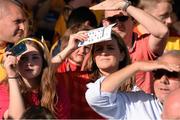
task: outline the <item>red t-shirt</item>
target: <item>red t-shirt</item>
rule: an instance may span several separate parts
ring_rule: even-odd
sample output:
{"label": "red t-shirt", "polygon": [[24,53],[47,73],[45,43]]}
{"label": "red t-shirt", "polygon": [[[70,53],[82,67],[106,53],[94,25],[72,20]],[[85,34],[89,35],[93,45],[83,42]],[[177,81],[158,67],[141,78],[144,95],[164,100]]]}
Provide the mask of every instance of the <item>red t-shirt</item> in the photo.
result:
{"label": "red t-shirt", "polygon": [[[56,117],[60,119],[62,119],[69,118],[70,114],[67,101],[68,100],[65,94],[63,93],[65,93],[61,87],[61,89],[60,91],[58,87],[57,89],[58,93],[57,92],[58,96],[58,101],[56,105],[56,108],[57,112],[56,110],[57,115]],[[8,109],[9,103],[9,98],[8,85],[6,84],[0,84],[0,119],[2,119],[5,111]],[[25,106],[26,108],[32,106],[32,105],[36,106],[40,105],[40,100],[41,96],[39,92],[29,92],[27,93],[23,96],[25,104]]]}
{"label": "red t-shirt", "polygon": [[[61,88],[57,87],[57,95],[58,97],[57,102],[55,106],[56,113],[56,117],[59,119],[64,119],[69,118],[70,114],[69,109],[68,103],[69,105],[68,100],[66,96],[68,96],[63,93],[65,93],[63,89],[64,88]],[[28,107],[33,105],[37,106],[40,105],[40,101],[41,95],[40,96],[39,92],[30,92],[26,94],[27,95],[23,97],[25,98],[24,100],[27,108]]]}
{"label": "red t-shirt", "polygon": [[[150,34],[144,34],[140,36],[139,36],[135,41],[133,48],[129,49],[129,51],[132,62],[140,61],[144,61],[153,60],[157,59],[158,55],[154,55],[156,54],[152,52],[149,47],[149,38]],[[153,77],[151,72],[138,72],[135,76],[135,81],[137,86],[141,89],[147,93],[152,93],[153,91]]]}
{"label": "red t-shirt", "polygon": [[2,84],[4,83],[0,84],[0,119],[2,119],[4,115],[4,113],[8,108],[9,102],[9,98],[8,85],[6,84]]}
{"label": "red t-shirt", "polygon": [[65,61],[58,66],[57,71],[59,73],[61,73],[69,71],[80,71],[81,70],[81,66],[79,66],[76,64],[67,59]]}
{"label": "red t-shirt", "polygon": [[57,84],[57,88],[56,86],[57,92],[58,99],[57,97],[57,99],[58,101],[56,105],[56,111],[57,109],[56,114],[57,118],[62,119],[66,119],[70,118],[70,107],[69,102],[70,104],[65,88],[64,90],[64,86],[60,86],[58,82]]}
{"label": "red t-shirt", "polygon": [[61,73],[57,73],[56,75],[58,82],[58,86],[65,88],[65,94],[67,94],[69,99],[70,110],[71,114],[70,118],[73,119],[102,119],[102,117],[100,116],[95,112],[91,109],[86,101],[85,97],[85,93],[87,89],[86,84],[90,82],[89,76],[87,72],[73,71],[75,72],[70,71],[70,72]]}

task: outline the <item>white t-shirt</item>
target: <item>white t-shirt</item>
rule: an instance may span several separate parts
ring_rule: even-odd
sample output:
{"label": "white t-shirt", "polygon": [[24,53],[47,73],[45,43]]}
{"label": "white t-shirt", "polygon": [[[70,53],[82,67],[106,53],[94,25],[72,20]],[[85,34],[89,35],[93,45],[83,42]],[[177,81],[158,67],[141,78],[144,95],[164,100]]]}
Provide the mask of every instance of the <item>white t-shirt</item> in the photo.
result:
{"label": "white t-shirt", "polygon": [[119,92],[115,93],[101,92],[100,88],[101,84],[105,77],[102,77],[99,79],[94,83],[90,83],[87,85],[88,89],[86,92],[86,99],[88,103],[91,107],[93,109],[98,113],[104,117],[106,118],[113,119],[132,120],[159,120],[162,118],[160,117],[162,110],[162,105],[158,99],[153,95],[144,93],[143,91],[129,92]]}

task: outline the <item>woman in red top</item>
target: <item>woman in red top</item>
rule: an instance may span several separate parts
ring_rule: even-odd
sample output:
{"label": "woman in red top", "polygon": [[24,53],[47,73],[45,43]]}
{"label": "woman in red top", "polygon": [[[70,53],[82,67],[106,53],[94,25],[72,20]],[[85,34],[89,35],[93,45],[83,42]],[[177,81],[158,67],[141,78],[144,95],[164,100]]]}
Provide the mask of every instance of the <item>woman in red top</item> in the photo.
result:
{"label": "woman in red top", "polygon": [[[65,92],[66,92],[69,98],[71,114],[69,118],[84,119],[102,118],[93,111],[88,105],[85,99],[86,84],[93,80],[95,80],[100,77],[102,76],[106,76],[122,68],[130,63],[130,61],[128,51],[126,46],[123,41],[121,37],[115,33],[113,31],[111,35],[112,36],[112,40],[104,42],[97,43],[93,45],[91,54],[92,53],[90,61],[87,63],[93,63],[88,65],[90,65],[89,70],[91,71],[70,71],[66,72],[56,73],[57,80],[57,84],[62,87],[59,88],[65,88]],[[62,63],[63,65],[63,61],[75,50],[79,49],[81,48],[78,48],[79,41],[83,41],[88,39],[87,31],[81,31],[70,35],[68,44],[65,49],[52,58],[51,61],[55,66],[58,64]],[[127,90],[127,88],[131,88],[132,86],[132,81],[127,80],[127,84],[126,82],[122,87],[121,90]]]}
{"label": "woman in red top", "polygon": [[[69,102],[70,108],[70,117],[68,118],[77,118],[81,119],[94,118],[102,118],[89,107],[85,99],[84,98],[84,94],[83,94],[86,90],[86,85],[88,81],[89,83],[89,76],[84,68],[83,70],[82,67],[85,67],[85,63],[84,59],[88,59],[89,57],[89,52],[91,48],[91,46],[85,46],[73,48],[74,49],[69,51],[69,46],[75,44],[71,42],[77,38],[81,37],[85,32],[81,33],[77,33],[78,31],[87,30],[85,31],[92,29],[91,27],[84,25],[79,24],[75,24],[66,31],[64,35],[61,39],[61,54],[63,54],[63,53],[67,55],[65,58],[61,58],[58,56],[53,57],[52,60],[54,67],[53,69],[56,71],[57,75],[57,80],[56,84],[60,91],[64,91],[64,94],[68,95],[68,100],[65,101]],[[61,59],[65,59],[63,61],[59,60]],[[65,88],[65,90],[62,90],[62,88]],[[78,107],[81,106],[81,109]]]}
{"label": "woman in red top", "polygon": [[[80,47],[76,49],[63,60],[63,63],[59,64],[59,61],[53,63],[56,64],[57,70],[57,72],[61,73],[71,71],[79,71],[83,70],[82,68],[84,59],[89,58],[88,54],[90,53],[90,48],[91,50],[90,46],[84,46]],[[86,25],[80,24],[75,24],[74,26],[73,24],[71,28],[70,26],[70,28],[66,30],[65,34],[62,36],[61,40],[61,44],[60,51],[62,51],[68,46],[69,38],[70,40],[70,35],[77,33],[79,31],[87,30],[85,31],[92,29],[92,27]]]}

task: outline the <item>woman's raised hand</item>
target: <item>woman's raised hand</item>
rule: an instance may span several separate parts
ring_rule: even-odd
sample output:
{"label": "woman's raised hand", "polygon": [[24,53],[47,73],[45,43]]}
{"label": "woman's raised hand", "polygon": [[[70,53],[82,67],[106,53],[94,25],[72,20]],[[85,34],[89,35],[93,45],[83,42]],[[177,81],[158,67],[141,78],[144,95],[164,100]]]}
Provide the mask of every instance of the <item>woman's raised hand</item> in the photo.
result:
{"label": "woman's raised hand", "polygon": [[84,41],[88,39],[87,31],[82,31],[78,32],[75,34],[70,35],[69,42],[68,41],[68,46],[67,46],[70,50],[74,50],[78,48],[78,46],[79,42]]}

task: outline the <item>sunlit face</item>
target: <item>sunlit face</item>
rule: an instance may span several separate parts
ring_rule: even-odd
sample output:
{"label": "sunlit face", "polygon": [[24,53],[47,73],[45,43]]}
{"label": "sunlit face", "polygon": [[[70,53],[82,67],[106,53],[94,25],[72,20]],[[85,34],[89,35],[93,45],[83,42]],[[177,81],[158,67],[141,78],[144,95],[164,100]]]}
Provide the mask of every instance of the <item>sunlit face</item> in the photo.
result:
{"label": "sunlit face", "polygon": [[71,59],[69,60],[71,60],[77,64],[77,65],[81,65],[85,57],[89,52],[90,50],[90,46],[83,46],[77,49],[73,52],[71,54],[69,58]]}
{"label": "sunlit face", "polygon": [[[168,77],[167,75],[163,75],[163,76],[159,78],[155,78],[154,85],[154,90],[155,94],[157,97],[158,98],[159,98],[161,102],[163,102],[166,96],[172,91],[180,87],[180,73],[176,76],[178,77]],[[180,57],[175,57],[167,56],[163,58],[162,57],[162,62],[165,62],[171,64],[179,64],[180,66]]]}
{"label": "sunlit face", "polygon": [[151,11],[147,11],[165,24],[168,25],[168,26],[172,24],[172,17],[171,19],[172,15],[172,5],[170,3],[166,2],[161,2],[157,4],[155,8],[154,7]]}
{"label": "sunlit face", "polygon": [[[116,22],[112,22],[107,19],[103,20],[103,26],[106,26],[113,23],[117,23],[117,25],[113,27],[113,30],[117,33],[124,39],[126,39],[128,35],[129,36],[131,33],[132,35],[133,27],[133,23],[132,18],[129,17],[127,20],[123,21],[116,20]],[[125,11],[119,10],[116,10],[112,11],[106,11],[105,14],[105,18],[116,16],[128,16],[127,13],[123,12]]]}
{"label": "sunlit face", "polygon": [[106,72],[111,73],[117,70],[118,70],[119,66],[119,62],[125,57],[123,55],[122,57],[122,52],[121,54],[116,40],[111,40],[109,41],[108,41],[97,43],[94,45],[93,52],[94,55],[93,58],[97,66],[101,72]]}
{"label": "sunlit face", "polygon": [[19,71],[22,77],[28,80],[35,79],[40,75],[42,69],[43,63],[43,59],[39,51],[34,47],[32,45],[26,44],[27,48],[27,50],[19,57],[18,68]]}
{"label": "sunlit face", "polygon": [[27,35],[28,27],[27,22],[25,18],[25,16],[22,12],[20,8],[14,5],[10,5],[8,10],[10,11],[7,11],[7,14],[4,14],[2,18],[0,20],[0,27],[1,25],[0,34],[0,40],[9,42],[14,43],[16,42],[21,38],[25,37]]}
{"label": "sunlit face", "polygon": [[163,104],[163,110],[161,115],[162,119],[163,120],[180,120],[180,110],[179,112],[180,106],[180,101],[179,103],[180,99],[180,95],[179,92],[180,94],[180,89],[177,89],[174,91],[166,97],[165,102]]}

